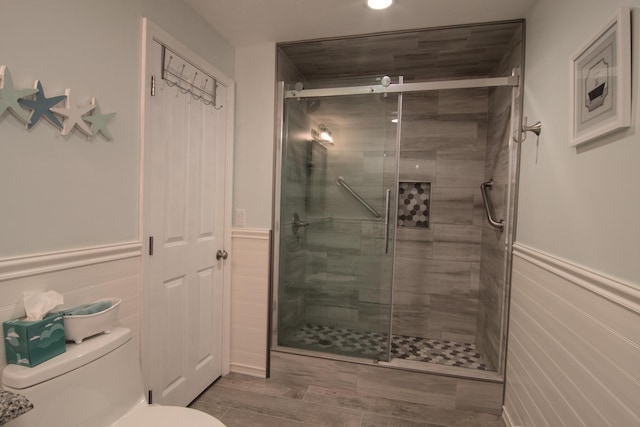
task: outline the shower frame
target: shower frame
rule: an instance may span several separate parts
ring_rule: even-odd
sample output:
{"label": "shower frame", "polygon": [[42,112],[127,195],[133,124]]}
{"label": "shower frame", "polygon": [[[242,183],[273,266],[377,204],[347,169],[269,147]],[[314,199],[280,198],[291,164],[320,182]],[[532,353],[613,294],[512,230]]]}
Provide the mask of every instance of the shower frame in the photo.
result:
{"label": "shower frame", "polygon": [[[464,368],[446,369],[432,369],[427,362],[416,362],[421,368],[404,366],[400,368],[425,372],[433,372],[456,377],[500,381],[504,378],[506,351],[506,335],[511,262],[511,254],[515,231],[519,158],[519,146],[518,141],[522,141],[522,102],[523,90],[521,68],[514,68],[511,76],[409,83],[404,83],[401,75],[398,84],[350,86],[315,89],[285,90],[285,81],[278,81],[276,91],[276,139],[275,150],[273,222],[272,257],[269,328],[269,350],[273,351],[340,361],[397,368],[397,366],[387,362],[377,360],[303,349],[278,345],[278,294],[280,267],[280,219],[282,195],[282,172],[285,99],[295,99],[372,94],[398,93],[398,120],[396,136],[396,183],[399,177],[399,160],[401,133],[403,93],[435,91],[457,89],[512,87],[509,127],[509,153],[506,215],[502,240],[505,246],[506,255],[504,265],[503,302],[499,362],[495,373]],[[394,275],[392,270],[390,291],[388,344],[392,341]],[[391,206],[397,206],[399,194],[396,190]],[[396,233],[393,233],[394,244],[393,267],[395,270],[395,243]],[[387,345],[390,362],[391,345]]]}

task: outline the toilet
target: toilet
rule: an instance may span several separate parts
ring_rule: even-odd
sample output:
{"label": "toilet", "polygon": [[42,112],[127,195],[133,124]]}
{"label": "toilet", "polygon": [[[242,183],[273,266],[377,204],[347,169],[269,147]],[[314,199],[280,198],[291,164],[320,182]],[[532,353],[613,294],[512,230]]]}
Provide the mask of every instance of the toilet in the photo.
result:
{"label": "toilet", "polygon": [[15,365],[7,365],[2,372],[2,389],[26,396],[35,405],[32,410],[4,425],[8,427],[64,426],[69,427],[171,427],[179,426],[202,427],[224,427],[223,423],[208,414],[194,409],[146,404],[144,390],[137,349],[129,329],[117,327],[108,334],[102,334],[86,340],[80,344],[67,344],[66,352],[32,368]]}

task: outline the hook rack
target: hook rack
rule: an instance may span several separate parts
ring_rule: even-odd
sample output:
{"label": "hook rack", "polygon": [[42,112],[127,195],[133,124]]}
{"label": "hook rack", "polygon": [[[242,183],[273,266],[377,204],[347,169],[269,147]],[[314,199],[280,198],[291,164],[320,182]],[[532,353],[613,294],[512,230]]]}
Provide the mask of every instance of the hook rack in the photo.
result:
{"label": "hook rack", "polygon": [[517,137],[514,137],[514,141],[520,143],[524,142],[526,139],[526,132],[532,132],[538,136],[541,134],[542,126],[541,122],[539,121],[531,125],[527,124],[529,118],[525,116],[524,120],[524,124],[521,125],[521,138],[519,141]]}
{"label": "hook rack", "polygon": [[[217,91],[219,84],[217,80],[196,67],[178,54],[172,51],[165,46],[162,46],[162,77],[170,87],[177,87],[180,93],[185,94],[189,94],[194,100],[201,101],[206,105],[211,105],[217,110],[221,109],[223,105],[217,106]],[[171,64],[174,59],[174,54],[177,62],[181,61],[182,64],[172,68]],[[206,90],[210,80],[212,84],[211,90]],[[197,85],[197,80],[200,75],[200,82],[204,81],[201,85]]]}

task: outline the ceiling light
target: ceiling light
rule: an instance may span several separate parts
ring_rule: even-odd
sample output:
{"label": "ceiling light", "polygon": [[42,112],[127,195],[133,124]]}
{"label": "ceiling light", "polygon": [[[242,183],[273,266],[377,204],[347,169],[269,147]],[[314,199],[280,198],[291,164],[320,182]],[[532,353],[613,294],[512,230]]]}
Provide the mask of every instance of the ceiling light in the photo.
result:
{"label": "ceiling light", "polygon": [[367,0],[367,4],[369,8],[377,10],[385,9],[389,7],[393,2],[393,0]]}

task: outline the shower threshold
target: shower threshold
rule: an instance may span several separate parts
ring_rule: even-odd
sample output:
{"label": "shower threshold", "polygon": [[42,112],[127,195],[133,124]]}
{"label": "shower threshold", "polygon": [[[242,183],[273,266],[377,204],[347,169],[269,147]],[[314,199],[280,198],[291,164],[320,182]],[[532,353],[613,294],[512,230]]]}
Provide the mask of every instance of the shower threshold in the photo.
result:
{"label": "shower threshold", "polygon": [[[474,344],[453,342],[448,340],[438,340],[416,337],[394,335],[392,340],[391,357],[391,362],[375,362],[383,366],[422,371],[429,371],[446,375],[478,377],[488,379],[496,379],[497,373],[493,371],[484,363],[480,354]],[[357,354],[370,359],[386,359],[387,335],[382,333],[357,331],[345,328],[340,328],[307,323],[292,333],[285,345],[291,346],[297,349],[334,354],[340,356]]]}

